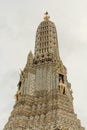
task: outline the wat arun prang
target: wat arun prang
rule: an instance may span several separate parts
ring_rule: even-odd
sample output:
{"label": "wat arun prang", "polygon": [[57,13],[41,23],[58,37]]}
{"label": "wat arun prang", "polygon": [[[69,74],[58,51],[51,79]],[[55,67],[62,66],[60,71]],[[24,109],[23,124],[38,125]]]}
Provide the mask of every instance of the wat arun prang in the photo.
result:
{"label": "wat arun prang", "polygon": [[21,71],[20,79],[18,83],[18,90],[16,94],[16,99],[14,107],[10,117],[9,117],[8,121],[3,130],[85,130],[81,125],[80,121],[74,111],[73,104],[73,98],[72,94],[71,85],[68,81],[67,78],[67,70],[65,66],[63,64],[59,55],[59,49],[58,44],[57,33],[55,25],[52,21],[49,20],[48,12],[45,13],[44,21],[42,21],[39,25],[37,29],[36,35],[35,48],[34,55],[30,52],[27,59],[27,62],[23,71]]}

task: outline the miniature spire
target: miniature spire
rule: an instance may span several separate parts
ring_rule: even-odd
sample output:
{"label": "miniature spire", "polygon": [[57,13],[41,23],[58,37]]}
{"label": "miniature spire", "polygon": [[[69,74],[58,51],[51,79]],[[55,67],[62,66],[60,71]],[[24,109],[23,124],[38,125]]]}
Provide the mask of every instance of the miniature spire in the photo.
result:
{"label": "miniature spire", "polygon": [[32,51],[30,51],[27,59],[27,63],[29,64],[30,67],[33,63],[33,56]]}
{"label": "miniature spire", "polygon": [[50,17],[48,14],[47,10],[44,17],[45,22],[46,21],[48,21]]}

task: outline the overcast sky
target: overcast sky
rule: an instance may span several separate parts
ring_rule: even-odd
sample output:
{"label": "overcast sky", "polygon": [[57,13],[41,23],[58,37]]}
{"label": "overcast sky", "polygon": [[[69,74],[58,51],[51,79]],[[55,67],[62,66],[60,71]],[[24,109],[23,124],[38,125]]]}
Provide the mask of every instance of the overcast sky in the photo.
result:
{"label": "overcast sky", "polygon": [[23,69],[26,63],[27,56],[30,50],[34,51],[35,39],[36,30],[38,26],[43,19],[44,13],[46,10],[48,11],[52,21],[55,23],[57,29],[59,45],[60,53],[61,58],[64,64],[67,68],[67,72],[68,80],[72,85],[73,94],[74,98],[74,104],[75,114],[76,112],[78,117],[81,121],[81,124],[87,129],[87,0],[0,0],[0,130],[2,130],[7,121],[10,114],[13,109],[13,106],[15,102],[15,95],[17,88],[17,84],[19,79],[20,69]]}

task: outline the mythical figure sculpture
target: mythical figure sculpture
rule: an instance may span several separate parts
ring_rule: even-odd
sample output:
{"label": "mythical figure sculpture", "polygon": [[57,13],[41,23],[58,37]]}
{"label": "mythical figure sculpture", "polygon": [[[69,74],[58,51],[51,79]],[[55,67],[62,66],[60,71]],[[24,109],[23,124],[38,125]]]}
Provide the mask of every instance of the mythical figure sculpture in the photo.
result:
{"label": "mythical figure sculpture", "polygon": [[65,86],[67,86],[63,83],[62,78],[59,83],[59,90],[60,94],[65,94]]}

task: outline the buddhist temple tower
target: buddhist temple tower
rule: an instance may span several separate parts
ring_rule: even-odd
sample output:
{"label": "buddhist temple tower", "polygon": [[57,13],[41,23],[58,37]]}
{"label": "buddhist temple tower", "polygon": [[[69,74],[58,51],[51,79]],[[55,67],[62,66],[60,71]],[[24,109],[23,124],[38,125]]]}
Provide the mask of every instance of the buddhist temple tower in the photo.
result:
{"label": "buddhist temple tower", "polygon": [[67,78],[67,70],[65,66],[63,64],[60,57],[59,52],[58,40],[57,33],[55,25],[50,19],[48,12],[46,12],[44,18],[44,19],[39,25],[36,32],[35,46],[35,50],[33,55],[31,51],[30,52],[27,58],[27,62],[24,68],[25,69],[21,71],[20,78],[18,84],[18,89],[16,95],[15,94],[16,98],[15,104],[7,123],[4,128],[3,130],[85,130],[81,125],[80,120],[78,119],[73,107],[73,99],[71,85],[68,81]]}

